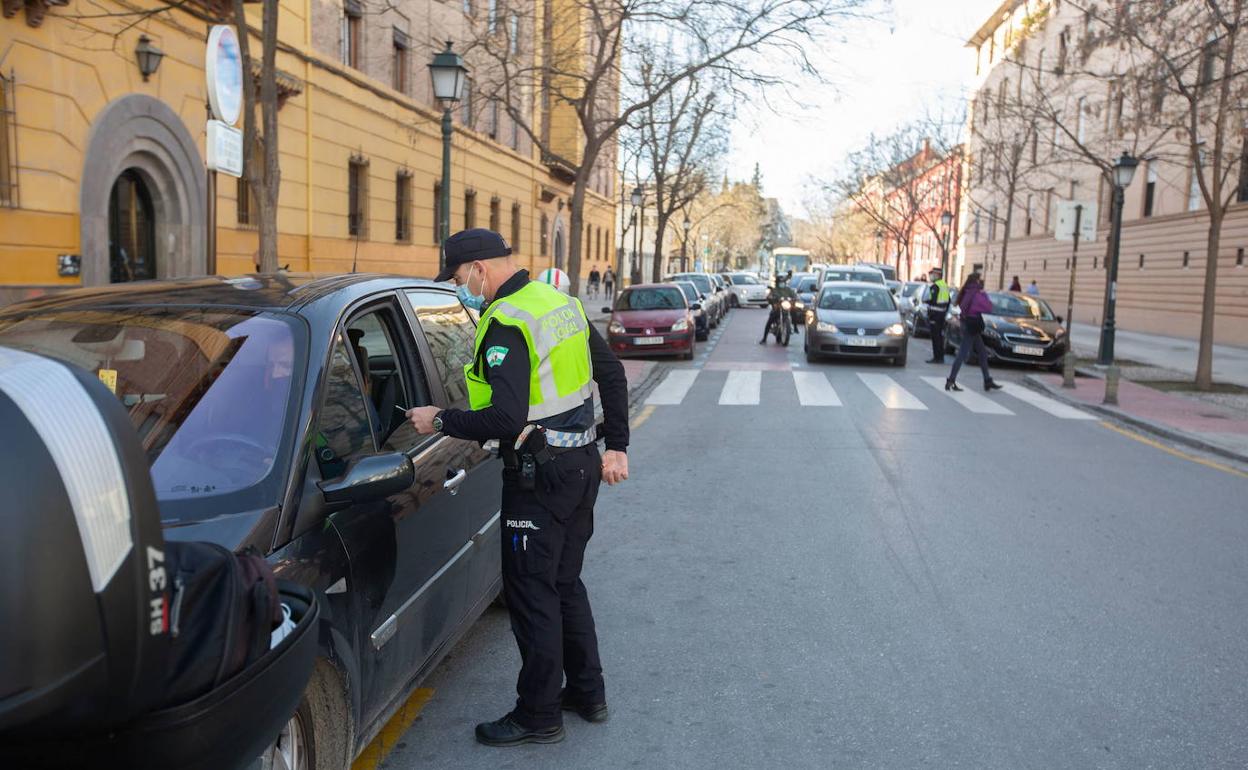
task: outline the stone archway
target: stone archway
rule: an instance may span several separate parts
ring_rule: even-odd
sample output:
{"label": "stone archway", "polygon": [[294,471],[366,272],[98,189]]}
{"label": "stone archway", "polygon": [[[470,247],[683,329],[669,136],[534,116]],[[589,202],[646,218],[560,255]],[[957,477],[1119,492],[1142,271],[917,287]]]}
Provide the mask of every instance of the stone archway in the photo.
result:
{"label": "stone archway", "polygon": [[555,218],[553,242],[554,246],[553,255],[554,253],[554,267],[561,270],[565,270],[566,256],[566,238],[563,217],[560,215]]}
{"label": "stone archway", "polygon": [[163,278],[203,274],[206,269],[205,246],[205,166],[195,142],[182,120],[163,102],[142,94],[131,94],[109,103],[95,118],[87,144],[80,192],[82,280],[85,287],[110,283],[110,200],[116,181],[126,173],[141,179],[151,198],[153,243],[156,277]]}

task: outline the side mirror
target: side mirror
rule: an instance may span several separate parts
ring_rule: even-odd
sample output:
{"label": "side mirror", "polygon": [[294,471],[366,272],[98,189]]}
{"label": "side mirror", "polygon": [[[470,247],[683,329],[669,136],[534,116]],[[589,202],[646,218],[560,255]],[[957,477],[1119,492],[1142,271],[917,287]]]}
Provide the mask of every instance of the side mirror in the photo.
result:
{"label": "side mirror", "polygon": [[1056,319],[1059,324],[1060,324],[1064,322],[1064,320],[1063,316],[1057,314]]}
{"label": "side mirror", "polygon": [[700,293],[699,295],[702,300],[706,300],[707,299],[707,295],[704,293]]}
{"label": "side mirror", "polygon": [[695,303],[690,304],[690,309],[694,311],[699,311],[703,309],[701,303]]}
{"label": "side mirror", "polygon": [[603,307],[601,312],[606,313],[611,313],[613,310],[609,307]]}
{"label": "side mirror", "polygon": [[320,482],[319,486],[327,503],[334,504],[354,504],[376,500],[401,492],[412,485],[415,477],[412,462],[407,455],[397,452],[363,457],[353,462],[341,478],[333,480]]}

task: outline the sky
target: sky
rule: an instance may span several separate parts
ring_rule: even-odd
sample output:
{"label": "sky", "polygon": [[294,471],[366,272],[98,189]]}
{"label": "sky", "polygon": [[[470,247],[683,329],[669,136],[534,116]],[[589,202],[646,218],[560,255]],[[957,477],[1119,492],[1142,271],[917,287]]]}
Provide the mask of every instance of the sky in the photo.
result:
{"label": "sky", "polygon": [[1002,0],[893,0],[882,21],[846,31],[844,42],[839,37],[823,41],[818,47],[820,71],[829,84],[806,86],[799,90],[801,107],[786,102],[775,111],[750,104],[743,107],[733,130],[727,173],[731,179],[749,180],[756,162],[760,166],[765,196],[778,198],[788,216],[803,216],[810,189],[823,180],[831,180],[845,156],[863,143],[871,132],[882,133],[924,112],[924,107],[963,98],[974,77],[974,58],[965,43]]}

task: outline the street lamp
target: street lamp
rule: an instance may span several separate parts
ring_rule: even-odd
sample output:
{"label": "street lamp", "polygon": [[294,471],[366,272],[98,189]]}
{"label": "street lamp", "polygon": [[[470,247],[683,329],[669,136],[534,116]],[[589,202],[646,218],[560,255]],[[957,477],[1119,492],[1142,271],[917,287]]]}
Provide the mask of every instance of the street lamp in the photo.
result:
{"label": "street lamp", "polygon": [[881,261],[881,251],[884,235],[882,230],[878,229],[875,232],[875,242],[876,246],[875,257],[875,262],[878,263]]}
{"label": "street lamp", "polygon": [[[452,41],[447,40],[445,50],[436,54],[429,66],[434,96],[442,104],[444,111],[441,124],[442,136],[441,216],[439,224],[439,243],[444,243],[450,234],[451,147],[453,134],[452,108],[461,99],[468,71],[464,64],[462,56],[452,51]],[[445,254],[443,249],[440,258],[440,267],[445,267]]]}
{"label": "street lamp", "polygon": [[136,59],[144,82],[148,81],[150,76],[156,72],[164,55],[163,51],[152,44],[150,39],[145,35],[140,35],[135,50]]}
{"label": "street lamp", "polygon": [[1104,317],[1098,363],[1105,366],[1112,365],[1114,358],[1116,285],[1120,252],[1120,243],[1123,212],[1124,190],[1130,185],[1139,161],[1124,150],[1113,167],[1114,193],[1114,215],[1111,234],[1112,243],[1111,262],[1108,269],[1106,310]]}
{"label": "street lamp", "polygon": [[950,231],[953,218],[952,213],[945,209],[940,216],[943,231],[942,238],[942,260],[941,262],[942,276],[948,274],[948,264]]}
{"label": "street lamp", "polygon": [[636,275],[640,278],[643,274],[643,260],[639,250],[644,244],[644,208],[637,212],[644,202],[644,193],[643,188],[639,185],[634,187],[631,196],[631,201],[635,210],[634,215],[637,225],[637,229],[635,233],[634,248]]}
{"label": "street lamp", "polygon": [[686,217],[683,221],[682,225],[684,234],[682,239],[681,250],[681,268],[682,272],[687,271],[687,243],[690,231],[692,227],[692,222]]}

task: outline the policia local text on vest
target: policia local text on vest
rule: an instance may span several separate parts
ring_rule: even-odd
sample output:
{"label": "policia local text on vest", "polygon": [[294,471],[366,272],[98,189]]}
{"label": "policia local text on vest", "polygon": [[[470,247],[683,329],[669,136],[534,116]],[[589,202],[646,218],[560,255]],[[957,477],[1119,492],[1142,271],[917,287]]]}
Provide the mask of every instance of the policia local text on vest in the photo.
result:
{"label": "policia local text on vest", "polygon": [[[511,249],[498,233],[475,228],[452,236],[445,244],[446,267],[438,281],[454,280],[465,305],[481,311],[472,362],[465,367],[470,410],[418,407],[407,412],[417,430],[483,442],[498,441],[504,462],[501,527],[503,589],[522,660],[515,708],[501,719],[477,725],[477,740],[492,747],[563,741],[562,712],[571,709],[593,723],[607,720],[606,696],[594,621],[585,586],[580,578],[585,549],[593,530],[593,510],[601,480],[614,484],[627,478],[627,383],[622,365],[589,322],[579,301],[545,284],[534,282],[510,260]],[[592,384],[596,382],[603,404],[606,453],[598,455]]]}

